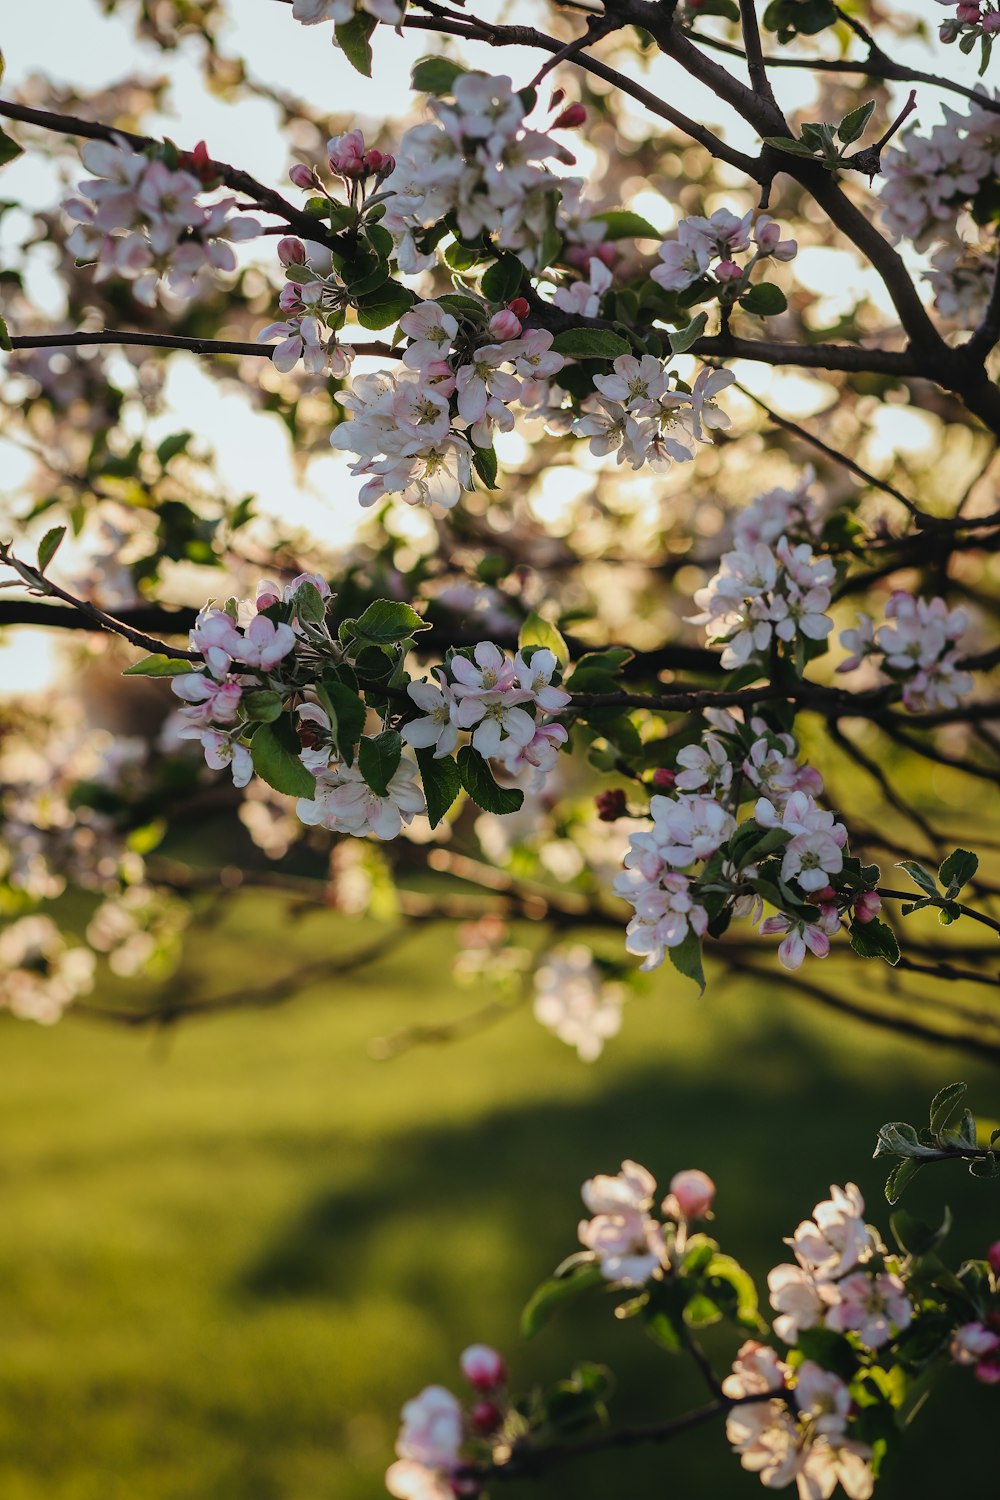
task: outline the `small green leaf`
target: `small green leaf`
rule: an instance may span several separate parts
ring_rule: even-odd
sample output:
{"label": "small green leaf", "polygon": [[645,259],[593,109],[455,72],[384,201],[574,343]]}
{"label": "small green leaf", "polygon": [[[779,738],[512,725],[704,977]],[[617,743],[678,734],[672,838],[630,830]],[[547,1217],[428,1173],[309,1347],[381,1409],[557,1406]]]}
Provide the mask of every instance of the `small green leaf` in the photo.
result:
{"label": "small green leaf", "polygon": [[739,299],[739,304],[746,312],[763,317],[777,315],[787,310],[787,299],[781,289],[772,283],[760,283],[749,288]]}
{"label": "small green leaf", "polygon": [[416,632],[430,628],[427,622],[408,604],[398,601],[379,599],[369,605],[354,623],[354,633],[369,642],[380,645],[398,643]]}
{"label": "small green leaf", "polygon": [[559,630],[536,612],[531,612],[524,621],[519,631],[518,644],[520,651],[532,646],[541,647],[550,650],[561,664],[565,667],[569,660],[569,651],[565,641]]}
{"label": "small green leaf", "polygon": [[373,330],[382,329],[397,321],[406,314],[413,302],[413,294],[399,283],[391,279],[384,279],[376,289],[357,296],[356,309],[357,321],[363,327]]}
{"label": "small green leaf", "polygon": [[558,1306],[589,1289],[601,1285],[604,1280],[599,1266],[591,1262],[576,1265],[570,1273],[562,1277],[548,1279],[537,1288],[524,1309],[521,1318],[521,1337],[527,1340],[534,1336],[550,1318]]}
{"label": "small green leaf", "polygon": [[158,446],[156,450],[156,457],[162,468],[165,468],[172,458],[185,451],[192,437],[192,433],[186,431],[168,435]]}
{"label": "small green leaf", "polygon": [[414,66],[411,73],[411,86],[414,91],[440,96],[451,94],[456,79],[466,71],[463,66],[448,58],[440,56],[430,56],[420,59]]}
{"label": "small green leaf", "polygon": [[47,531],[40,542],[38,550],[37,569],[39,573],[43,573],[55,555],[66,533],[66,526],[58,526]]}
{"label": "small green leaf", "polygon": [[850,144],[859,138],[863,133],[876,106],[876,101],[872,100],[850,111],[841,121],[837,129],[837,135],[844,144]]}
{"label": "small green leaf", "polygon": [[906,1211],[899,1210],[890,1216],[890,1226],[899,1247],[906,1253],[917,1256],[928,1254],[938,1247],[948,1235],[952,1225],[952,1218],[950,1210],[945,1208],[942,1224],[936,1229],[917,1218]]}
{"label": "small green leaf", "polygon": [[995,1153],[990,1152],[987,1156],[970,1161],[969,1170],[972,1175],[987,1179],[1000,1176],[1000,1163]]}
{"label": "small green leaf", "polygon": [[269,690],[261,690],[244,694],[241,700],[241,707],[249,720],[270,723],[279,718],[283,708],[283,699],[279,693]]}
{"label": "small green leaf", "polygon": [[955,897],[958,893],[975,875],[979,867],[978,855],[963,849],[956,849],[944,860],[939,869],[938,876],[946,895],[950,899]]}
{"label": "small green leaf", "polygon": [[162,654],[155,654],[146,657],[124,669],[123,675],[134,675],[156,677],[170,677],[185,674],[196,670],[196,663],[187,660],[168,657]]}
{"label": "small green leaf", "polygon": [[630,352],[630,345],[626,339],[610,331],[598,329],[581,328],[566,330],[554,337],[552,348],[554,352],[577,359],[590,358],[612,360]]}
{"label": "small green leaf", "polygon": [[604,228],[603,239],[613,241],[625,238],[641,238],[659,240],[664,238],[663,233],[642,216],[630,210],[615,209],[603,212],[593,216],[591,222],[603,223]]}
{"label": "small green leaf", "polygon": [[764,137],[764,143],[774,148],[789,154],[804,157],[814,157],[814,150],[805,141],[788,137]]}
{"label": "small green leaf", "polygon": [[703,311],[698,314],[682,329],[671,331],[668,336],[671,350],[673,354],[680,354],[687,351],[703,333],[707,323],[707,313]]}
{"label": "small green leaf", "polygon": [[359,11],[350,21],[336,24],[334,30],[337,43],[353,67],[364,76],[371,77],[372,55],[370,40],[377,24],[376,18]]}
{"label": "small green leaf", "polygon": [[881,958],[891,966],[895,966],[899,962],[900,954],[898,945],[895,935],[890,927],[876,918],[866,923],[852,922],[850,930],[850,941],[852,949],[860,956],[867,958]]}
{"label": "small green leaf", "polygon": [[498,462],[496,452],[492,447],[486,448],[480,448],[473,446],[473,466],[477,474],[486,488],[492,490],[497,488],[496,481],[498,469]]}
{"label": "small green leaf", "polygon": [[706,985],[702,963],[702,945],[699,937],[689,929],[681,945],[668,948],[667,952],[674,967],[680,974],[692,980],[698,985],[700,995],[704,993]]}
{"label": "small green leaf", "polygon": [[524,794],[520,789],[500,787],[495,780],[487,762],[470,744],[459,749],[457,763],[463,786],[476,805],[486,812],[503,815],[515,812],[522,806]]}
{"label": "small green leaf", "polygon": [[374,737],[362,737],[359,744],[358,765],[364,779],[376,796],[385,797],[388,793],[388,786],[400,763],[402,746],[401,735],[396,731],[385,731]]}
{"label": "small green leaf", "polygon": [[339,754],[349,767],[353,764],[355,746],[362,735],[367,714],[367,707],[358,694],[330,674],[324,674],[322,684],[327,701],[325,706],[331,719],[332,734]]}
{"label": "small green leaf", "polygon": [[283,716],[275,722],[261,724],[254,733],[250,744],[251,754],[255,772],[270,786],[282,793],[301,798],[314,798],[316,790],[315,779],[299,759],[300,743],[289,718]]}
{"label": "small green leaf", "polygon": [[416,750],[416,759],[420,770],[430,826],[434,829],[443,819],[462,789],[462,780],[455,760],[451,757],[435,758],[431,746]]}
{"label": "small green leaf", "polygon": [[7,324],[3,317],[0,317],[0,350],[7,352],[12,352],[13,348]]}
{"label": "small green leaf", "polygon": [[14,141],[4,130],[0,128],[0,168],[14,160],[23,153],[23,148]]}
{"label": "small green leaf", "polygon": [[885,1186],[885,1195],[888,1202],[893,1205],[898,1201],[906,1187],[917,1173],[921,1170],[924,1164],[918,1160],[910,1158],[900,1161],[892,1169],[887,1178]]}
{"label": "small green leaf", "polygon": [[516,256],[504,252],[483,274],[480,283],[481,294],[491,303],[507,303],[517,295],[524,275],[524,268]]}
{"label": "small green leaf", "polygon": [[916,884],[930,896],[937,896],[939,892],[934,876],[918,863],[912,860],[899,861],[897,867],[905,871]]}
{"label": "small green leaf", "polygon": [[931,1132],[936,1136],[945,1127],[967,1093],[967,1085],[963,1082],[957,1082],[942,1088],[937,1092],[931,1102],[929,1113],[929,1124]]}

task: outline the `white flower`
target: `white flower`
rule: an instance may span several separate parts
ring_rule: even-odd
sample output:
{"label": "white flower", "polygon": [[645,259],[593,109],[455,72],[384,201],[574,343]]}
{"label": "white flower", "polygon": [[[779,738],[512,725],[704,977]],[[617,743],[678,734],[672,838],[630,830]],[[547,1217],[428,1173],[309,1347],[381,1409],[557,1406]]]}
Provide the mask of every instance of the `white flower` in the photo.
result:
{"label": "white flower", "polygon": [[864,1200],[857,1186],[849,1183],[846,1188],[831,1187],[831,1198],[816,1205],[813,1219],[802,1222],[788,1242],[800,1264],[812,1273],[817,1280],[831,1280],[841,1276],[870,1259],[874,1246],[872,1234],[863,1220]]}
{"label": "white flower", "polygon": [[553,652],[547,648],[534,649],[528,662],[520,649],[513,660],[514,673],[520,686],[543,711],[551,714],[558,713],[571,702],[571,693],[551,685],[551,679],[559,664]]}
{"label": "white flower", "polygon": [[423,710],[423,716],[407,723],[401,731],[402,739],[416,749],[434,747],[434,758],[440,758],[450,754],[457,744],[459,730],[455,720],[456,702],[452,691],[440,669],[436,669],[441,683],[441,687],[425,682],[411,682],[407,688],[408,694],[417,706]]}
{"label": "white flower", "polygon": [[758,799],[753,815],[762,828],[781,829],[792,835],[782,850],[782,879],[796,880],[803,891],[818,892],[830,883],[830,877],[843,869],[843,850],[847,841],[847,827],[836,822],[834,814],[819,808],[807,792],[795,791],[788,799],[780,813],[767,798]]}
{"label": "white flower", "polygon": [[770,1270],[767,1277],[771,1305],[779,1315],[774,1321],[774,1331],[788,1345],[796,1344],[799,1331],[822,1326],[828,1304],[825,1285],[822,1289],[802,1266],[782,1264]]}
{"label": "white flower", "polygon": [[89,947],[69,948],[53,921],[45,915],[37,914],[19,919],[0,933],[0,1005],[19,1018],[47,1025],[55,1023],[74,999],[93,989],[95,958]]}
{"label": "white flower", "polygon": [[961,1365],[972,1365],[977,1363],[983,1358],[992,1354],[1000,1348],[1000,1336],[985,1327],[982,1322],[976,1321],[961,1326],[955,1332],[950,1342],[949,1352],[953,1361]]}
{"label": "white flower", "polygon": [[613,363],[614,374],[609,376],[595,376],[594,383],[597,390],[614,402],[620,402],[630,411],[643,411],[654,406],[658,399],[666,392],[668,385],[666,368],[662,361],[650,355],[645,355],[640,358],[629,355],[617,357]]}
{"label": "white flower", "polygon": [[403,363],[409,370],[422,371],[429,365],[446,357],[458,332],[458,320],[435,302],[427,300],[400,318],[399,327],[412,341],[407,347],[403,356]]}
{"label": "white flower", "polygon": [[735,830],[735,818],[721,803],[710,797],[694,795],[672,799],[657,795],[651,799],[650,808],[654,821],[654,834],[659,852],[667,864],[682,868],[710,857],[726,842]]}
{"label": "white flower", "polygon": [[604,983],[593,961],[591,950],[582,944],[553,951],[535,973],[534,1016],[566,1044],[575,1048],[583,1061],[593,1061],[600,1055],[607,1039],[617,1034],[621,1027],[624,992],[622,985]]}
{"label": "white flower", "polygon": [[836,1288],[838,1301],[827,1314],[826,1326],[838,1332],[856,1332],[866,1348],[879,1349],[898,1333],[906,1329],[912,1320],[913,1309],[903,1282],[893,1274],[856,1272],[839,1281]]}
{"label": "white flower", "polygon": [[313,799],[299,799],[295,808],[300,821],[308,825],[320,825],[334,832],[345,832],[360,838],[371,832],[381,840],[396,838],[404,825],[408,826],[415,815],[425,810],[424,798],[418,783],[418,769],[415,762],[404,756],[389,782],[384,796],[377,793],[366,783],[358,767],[334,766],[316,778],[316,793]]}
{"label": "white flower", "polygon": [[402,1407],[402,1426],[395,1448],[399,1457],[432,1467],[446,1467],[456,1464],[463,1437],[462,1407],[453,1394],[441,1386],[433,1385],[427,1387]]}
{"label": "white flower", "polygon": [[296,635],[291,625],[284,623],[276,624],[263,614],[257,614],[250,623],[237,651],[232,652],[235,660],[264,671],[269,671],[294,649],[296,644]]}
{"label": "white flower", "polygon": [[[233,734],[228,734],[212,729],[204,729],[199,734],[196,728],[195,733],[200,740],[207,765],[215,771],[230,767],[234,785],[238,788],[246,787],[253,775],[253,764],[250,750]],[[181,730],[182,737],[188,737],[188,731]]]}
{"label": "white flower", "polygon": [[558,287],[553,296],[553,303],[561,309],[581,317],[596,317],[600,315],[601,303],[604,293],[611,287],[613,277],[610,270],[598,257],[591,257],[588,266],[588,279],[575,281],[566,286]]}
{"label": "white flower", "polygon": [[597,1256],[602,1274],[608,1280],[636,1286],[641,1285],[662,1270],[664,1253],[661,1228],[649,1214],[656,1185],[650,1173],[633,1161],[624,1161],[617,1177],[599,1176],[587,1181],[582,1188],[584,1203],[594,1217],[580,1222],[578,1232],[581,1243]]}

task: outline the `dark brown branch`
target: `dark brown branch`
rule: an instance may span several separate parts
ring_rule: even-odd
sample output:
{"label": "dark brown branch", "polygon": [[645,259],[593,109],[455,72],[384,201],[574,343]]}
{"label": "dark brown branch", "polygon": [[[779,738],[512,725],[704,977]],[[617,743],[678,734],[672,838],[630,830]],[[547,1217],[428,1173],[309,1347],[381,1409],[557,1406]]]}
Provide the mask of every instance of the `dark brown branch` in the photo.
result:
{"label": "dark brown branch", "polygon": [[[159,334],[129,330],[101,330],[93,332],[73,331],[58,334],[13,336],[10,341],[14,349],[83,347],[103,345],[166,348],[186,350],[203,355],[232,355],[263,358],[271,358],[275,346],[267,344],[195,338],[172,334]],[[357,344],[343,343],[339,346],[357,353],[394,358],[402,357],[383,340]]]}

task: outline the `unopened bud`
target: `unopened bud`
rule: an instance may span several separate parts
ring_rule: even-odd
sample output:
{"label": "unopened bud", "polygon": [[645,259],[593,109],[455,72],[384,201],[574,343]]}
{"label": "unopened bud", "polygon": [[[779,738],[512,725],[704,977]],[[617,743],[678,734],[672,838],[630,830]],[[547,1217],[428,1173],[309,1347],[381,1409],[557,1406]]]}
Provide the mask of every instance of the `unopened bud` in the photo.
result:
{"label": "unopened bud", "polygon": [[742,268],[732,260],[724,260],[719,262],[715,268],[715,273],[717,280],[723,283],[727,283],[741,279],[743,274]]}
{"label": "unopened bud", "polygon": [[501,341],[516,339],[522,333],[522,324],[514,313],[507,308],[493,315],[488,324],[488,332]]}
{"label": "unopened bud", "polygon": [[696,1219],[705,1217],[711,1207],[716,1191],[715,1183],[700,1169],[689,1169],[676,1174],[670,1181],[670,1199],[685,1219]]}
{"label": "unopened bud", "polygon": [[984,15],[981,20],[981,27],[985,35],[995,34],[1000,31],[1000,11],[995,10],[991,10]]}
{"label": "unopened bud", "polygon": [[664,767],[659,767],[654,770],[652,777],[652,785],[658,789],[668,789],[672,787],[676,780],[676,773],[671,769]]}
{"label": "unopened bud", "polygon": [[289,178],[295,186],[304,189],[308,189],[319,185],[319,180],[315,171],[311,168],[303,164],[297,163],[292,166],[289,171]]}
{"label": "unopened bud", "polygon": [[958,6],[956,12],[956,17],[960,22],[967,23],[974,23],[979,20],[980,14],[980,7],[979,3],[963,3]]}
{"label": "unopened bud", "polygon": [[987,1252],[987,1259],[991,1268],[996,1275],[1000,1277],[1000,1239],[991,1245]]}
{"label": "unopened bud", "polygon": [[295,236],[285,236],[278,241],[277,248],[278,258],[283,265],[298,264],[304,264],[307,260],[307,252],[304,243]]}
{"label": "unopened bud", "polygon": [[553,122],[552,128],[575,128],[581,125],[586,121],[587,115],[586,107],[581,103],[577,102],[568,106]]}
{"label": "unopened bud", "polygon": [[529,315],[530,309],[529,303],[523,297],[519,297],[512,300],[507,304],[508,310],[514,314],[518,319],[522,321]]}
{"label": "unopened bud", "polygon": [[496,1431],[503,1421],[503,1413],[497,1405],[490,1401],[483,1401],[475,1404],[472,1408],[470,1414],[470,1423],[476,1432],[487,1435]]}
{"label": "unopened bud", "polygon": [[599,820],[607,822],[613,822],[627,813],[627,805],[625,791],[616,788],[603,791],[595,795],[595,805]]}
{"label": "unopened bud", "polygon": [[990,1357],[980,1361],[976,1366],[974,1372],[975,1379],[981,1383],[992,1386],[1000,1384],[1000,1358]]}
{"label": "unopened bud", "polygon": [[372,173],[377,173],[383,170],[385,159],[384,153],[376,148],[371,148],[365,154],[363,159],[365,168]]}
{"label": "unopened bud", "polygon": [[874,920],[879,914],[882,904],[880,896],[874,891],[866,891],[859,898],[855,906],[855,919],[862,924],[866,924]]}
{"label": "unopened bud", "polygon": [[470,1346],[461,1354],[459,1363],[463,1375],[478,1391],[489,1392],[494,1390],[503,1383],[506,1377],[506,1368],[502,1355],[488,1346],[480,1344]]}

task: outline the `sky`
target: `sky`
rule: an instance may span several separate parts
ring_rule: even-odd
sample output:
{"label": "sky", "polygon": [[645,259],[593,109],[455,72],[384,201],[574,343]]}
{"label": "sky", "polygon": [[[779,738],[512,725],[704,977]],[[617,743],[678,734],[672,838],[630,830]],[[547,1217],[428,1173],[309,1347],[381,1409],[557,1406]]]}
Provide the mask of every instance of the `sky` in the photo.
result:
{"label": "sky", "polygon": [[[100,88],[127,74],[170,78],[169,113],[148,123],[185,145],[205,138],[213,157],[238,163],[260,179],[287,189],[288,141],[278,128],[276,107],[261,99],[225,102],[206,92],[198,67],[196,41],[171,57],[134,40],[127,0],[118,16],[104,16],[94,0],[48,0],[44,3],[4,7],[0,39],[6,59],[3,93],[11,95],[34,73],[86,90]],[[333,547],[350,541],[361,515],[354,498],[359,483],[348,476],[344,458],[333,453],[312,460],[303,479],[294,473],[288,437],[280,423],[261,420],[236,390],[220,387],[199,369],[197,357],[178,354],[171,359],[168,412],[154,422],[151,438],[184,428],[209,435],[231,492],[258,494],[258,509],[278,511]],[[377,28],[373,79],[362,78],[331,43],[331,26],[301,27],[279,0],[230,0],[231,17],[220,37],[222,50],[244,58],[251,76],[294,92],[318,109],[352,116],[352,125],[403,118],[412,112],[409,71],[417,57],[440,46],[440,39],[418,31],[398,36],[387,27]],[[662,58],[650,68],[642,81],[696,119],[724,127],[726,138],[739,149],[754,149],[754,134],[707,91]],[[0,645],[0,691],[18,691],[52,678],[57,659],[44,633],[20,631]],[[793,418],[809,417],[825,405],[824,386],[809,377],[745,364],[738,376]],[[813,247],[798,257],[795,271],[806,286],[828,294],[824,312],[832,321],[853,299],[861,275],[877,301],[885,296],[874,272],[856,272],[849,287],[831,260],[838,252]],[[49,206],[62,195],[56,175],[29,153],[4,170],[3,195],[33,207]],[[517,86],[529,81],[538,67],[538,55],[525,49],[506,48],[501,54],[462,42],[460,55],[473,65],[510,73]],[[782,104],[791,110],[809,103],[814,88],[807,71],[784,70],[773,74]],[[8,486],[25,477],[25,458],[0,438],[0,469]],[[502,12],[504,19],[543,22],[548,9],[540,0],[514,0]],[[975,81],[975,66],[952,46],[939,61],[940,71]],[[58,315],[58,287],[40,272],[31,288],[42,308]],[[917,66],[934,66],[925,49],[911,45],[897,49]],[[929,125],[938,115],[932,92],[924,90],[920,120]],[[636,206],[665,227],[670,215],[645,200]],[[261,258],[273,242],[244,247],[245,258]],[[492,17],[502,13],[490,0],[480,8]],[[640,132],[644,116],[636,106],[635,129]],[[895,86],[901,103],[907,89]]]}

